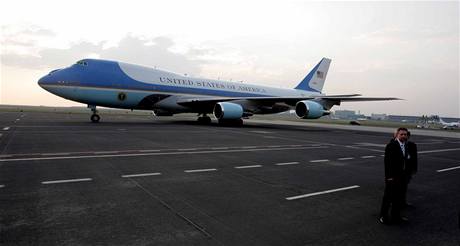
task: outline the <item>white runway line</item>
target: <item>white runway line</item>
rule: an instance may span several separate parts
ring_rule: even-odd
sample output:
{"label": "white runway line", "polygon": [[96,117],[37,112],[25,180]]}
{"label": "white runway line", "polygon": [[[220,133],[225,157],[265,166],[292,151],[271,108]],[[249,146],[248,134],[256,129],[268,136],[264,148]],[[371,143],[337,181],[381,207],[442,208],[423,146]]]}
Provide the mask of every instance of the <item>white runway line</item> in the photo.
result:
{"label": "white runway line", "polygon": [[275,165],[279,166],[292,165],[296,165],[300,163],[298,162],[287,162],[283,163],[276,163]]}
{"label": "white runway line", "polygon": [[40,182],[43,184],[51,184],[66,183],[79,182],[92,181],[92,179],[90,178],[83,178],[79,179],[75,179],[61,180],[46,181]]}
{"label": "white runway line", "polygon": [[356,145],[367,146],[379,147],[383,147],[383,148],[387,145],[383,144],[378,144],[372,143],[362,142],[360,143],[355,143]]}
{"label": "white runway line", "polygon": [[214,147],[210,149],[214,150],[226,150],[230,148],[228,147]]}
{"label": "white runway line", "polygon": [[263,166],[261,165],[249,165],[247,166],[237,166],[233,168],[238,169],[242,169],[255,168],[259,168]]}
{"label": "white runway line", "polygon": [[187,149],[177,149],[177,151],[195,151],[199,149],[194,148],[189,148]]}
{"label": "white runway line", "polygon": [[138,174],[133,174],[125,175],[121,175],[122,178],[140,177],[149,176],[154,176],[161,175],[161,173],[142,173]]}
{"label": "white runway line", "polygon": [[362,160],[363,159],[375,158],[377,156],[373,156],[371,155],[369,156],[361,156]]}
{"label": "white runway line", "polygon": [[118,151],[96,151],[98,152],[93,152],[93,154],[116,154],[121,152]]}
{"label": "white runway line", "polygon": [[278,145],[274,145],[272,146],[268,146],[266,147],[273,148],[277,148],[282,147]]}
{"label": "white runway line", "polygon": [[251,131],[249,132],[256,133],[265,134],[269,134],[273,132],[263,131]]}
{"label": "white runway line", "polygon": [[317,163],[324,162],[328,162],[331,160],[327,159],[322,159],[318,160],[310,160],[311,163]]}
{"label": "white runway line", "polygon": [[138,152],[144,153],[145,152],[160,152],[160,150],[138,150]]}
{"label": "white runway line", "polygon": [[0,185],[0,188],[4,188],[6,186],[4,185]]}
{"label": "white runway line", "polygon": [[244,146],[240,148],[244,149],[252,149],[260,147],[258,146]]}
{"label": "white runway line", "polygon": [[452,170],[456,169],[460,169],[460,166],[455,166],[457,167],[453,167],[444,169],[437,170],[437,172],[443,172]]}
{"label": "white runway line", "polygon": [[352,186],[335,189],[318,192],[311,193],[307,194],[290,197],[285,198],[285,199],[291,201],[289,200],[294,200],[309,197],[324,194],[330,193],[347,190],[352,189],[358,188],[361,186],[355,185]]}
{"label": "white runway line", "polygon": [[4,127],[3,130],[6,131],[10,129],[10,127]]}
{"label": "white runway line", "polygon": [[356,158],[352,157],[342,157],[344,158],[339,158],[336,160],[342,160],[340,161],[345,160],[352,160]]}
{"label": "white runway line", "polygon": [[30,161],[45,160],[54,160],[77,159],[100,158],[128,157],[147,156],[171,155],[194,154],[203,154],[226,153],[251,152],[266,151],[296,150],[313,149],[328,148],[326,147],[309,147],[287,148],[268,148],[264,148],[256,149],[243,149],[221,150],[214,150],[192,151],[182,151],[172,152],[144,153],[116,154],[94,155],[65,156],[47,157],[36,157],[22,158],[0,159],[0,162]]}
{"label": "white runway line", "polygon": [[452,151],[456,151],[460,150],[460,148],[454,148],[450,149],[444,149],[432,150],[420,151],[418,152],[419,154],[430,153],[447,152]]}
{"label": "white runway line", "polygon": [[72,153],[43,153],[40,155],[45,156],[60,156],[65,155],[69,155]]}
{"label": "white runway line", "polygon": [[189,173],[204,172],[218,171],[216,170],[218,169],[212,168],[210,169],[200,169],[190,170],[186,170],[183,172]]}

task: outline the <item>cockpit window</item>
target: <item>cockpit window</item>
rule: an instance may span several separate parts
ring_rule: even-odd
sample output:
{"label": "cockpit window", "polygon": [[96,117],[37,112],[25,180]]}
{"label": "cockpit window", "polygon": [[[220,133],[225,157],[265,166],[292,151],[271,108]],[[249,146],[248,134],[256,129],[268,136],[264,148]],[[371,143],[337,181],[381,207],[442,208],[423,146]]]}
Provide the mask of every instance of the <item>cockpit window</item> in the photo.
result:
{"label": "cockpit window", "polygon": [[77,60],[76,64],[86,66],[88,65],[86,61],[82,60],[78,61]]}

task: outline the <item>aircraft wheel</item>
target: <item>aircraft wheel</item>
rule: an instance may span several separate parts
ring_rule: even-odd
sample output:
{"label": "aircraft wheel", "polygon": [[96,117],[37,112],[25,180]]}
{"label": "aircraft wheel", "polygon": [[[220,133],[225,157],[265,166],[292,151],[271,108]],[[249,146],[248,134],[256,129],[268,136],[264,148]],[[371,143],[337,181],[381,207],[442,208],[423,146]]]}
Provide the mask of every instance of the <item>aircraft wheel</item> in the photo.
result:
{"label": "aircraft wheel", "polygon": [[100,120],[100,116],[96,114],[92,114],[94,115],[91,115],[91,121],[94,123],[98,123]]}

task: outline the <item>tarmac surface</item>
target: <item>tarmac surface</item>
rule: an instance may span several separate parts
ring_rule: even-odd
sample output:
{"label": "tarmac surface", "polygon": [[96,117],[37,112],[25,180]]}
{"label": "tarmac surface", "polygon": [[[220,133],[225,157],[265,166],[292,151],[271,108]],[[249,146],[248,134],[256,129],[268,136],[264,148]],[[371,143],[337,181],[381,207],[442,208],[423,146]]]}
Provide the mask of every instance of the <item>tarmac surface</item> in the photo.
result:
{"label": "tarmac surface", "polygon": [[408,199],[416,208],[403,212],[410,220],[408,224],[387,226],[377,222],[383,192],[383,149],[391,137],[390,133],[310,126],[268,124],[248,121],[241,127],[224,127],[216,124],[200,125],[191,120],[178,117],[159,119],[137,116],[103,115],[100,124],[89,123],[89,115],[76,114],[0,112],[0,245],[289,245],[460,245],[460,138],[413,135],[412,140],[419,145],[419,171],[409,186]]}

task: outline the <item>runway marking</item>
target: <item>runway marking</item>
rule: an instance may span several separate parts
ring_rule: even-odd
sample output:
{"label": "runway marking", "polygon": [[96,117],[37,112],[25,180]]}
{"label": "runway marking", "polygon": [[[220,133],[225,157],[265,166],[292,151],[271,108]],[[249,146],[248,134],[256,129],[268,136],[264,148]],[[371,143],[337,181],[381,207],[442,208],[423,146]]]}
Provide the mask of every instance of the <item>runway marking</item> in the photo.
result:
{"label": "runway marking", "polygon": [[252,149],[260,147],[258,146],[244,146],[240,148],[244,149]]}
{"label": "runway marking", "polygon": [[268,146],[266,147],[273,148],[277,148],[282,147],[278,145],[274,145],[272,146]]}
{"label": "runway marking", "polygon": [[356,158],[353,157],[345,157],[341,158],[336,159],[338,160],[352,160]]}
{"label": "runway marking", "polygon": [[218,169],[212,168],[210,169],[200,169],[190,170],[186,170],[183,172],[189,173],[204,172],[218,171],[216,170]]}
{"label": "runway marking", "polygon": [[363,148],[367,146],[356,146],[346,145],[348,146],[343,146],[347,148],[357,149],[361,149],[361,150],[363,149],[368,151],[381,152],[381,153],[385,151],[384,150],[380,150],[365,148]]}
{"label": "runway marking", "polygon": [[238,169],[242,169],[255,168],[259,168],[263,166],[261,165],[249,165],[247,166],[237,166],[233,168]]}
{"label": "runway marking", "polygon": [[120,153],[120,151],[96,151],[98,152],[93,152],[93,154],[113,154]]}
{"label": "runway marking", "polygon": [[358,143],[354,143],[357,145],[366,146],[381,147],[385,147],[387,145],[383,144],[368,143],[366,142],[362,142]]}
{"label": "runway marking", "polygon": [[79,179],[74,179],[62,180],[58,180],[46,181],[40,182],[43,184],[51,184],[66,183],[79,182],[92,181],[92,179],[90,178],[81,178]]}
{"label": "runway marking", "polygon": [[194,148],[189,148],[187,149],[176,149],[179,151],[195,151],[199,149]]}
{"label": "runway marking", "polygon": [[457,167],[453,167],[444,169],[437,170],[437,172],[443,172],[452,170],[456,169],[460,169],[460,166],[455,166]]}
{"label": "runway marking", "polygon": [[310,160],[309,162],[313,163],[328,162],[331,160],[327,159],[321,159],[319,160]]}
{"label": "runway marking", "polygon": [[0,185],[0,188],[4,188],[6,186],[4,185]]}
{"label": "runway marking", "polygon": [[139,150],[137,151],[142,153],[145,152],[159,152],[162,150]]}
{"label": "runway marking", "polygon": [[228,147],[214,147],[210,149],[214,150],[226,150],[230,148]]}
{"label": "runway marking", "polygon": [[369,156],[361,156],[362,160],[363,159],[375,158],[376,156],[371,155]]}
{"label": "runway marking", "polygon": [[296,165],[300,163],[298,162],[287,162],[283,163],[276,163],[275,165],[279,166],[292,165]]}
{"label": "runway marking", "polygon": [[6,131],[10,129],[10,127],[4,127],[3,130]]}
{"label": "runway marking", "polygon": [[289,201],[294,200],[309,197],[318,195],[330,193],[347,190],[352,189],[358,188],[361,186],[355,185],[352,186],[335,189],[323,191],[317,192],[301,195],[290,197],[284,198]]}
{"label": "runway marking", "polygon": [[154,176],[161,175],[161,173],[142,173],[138,174],[133,174],[125,175],[121,175],[122,178],[140,177],[149,176]]}
{"label": "runway marking", "polygon": [[451,151],[455,151],[460,150],[460,148],[454,148],[450,149],[444,149],[432,150],[420,151],[418,152],[419,154],[430,153],[447,152]]}
{"label": "runway marking", "polygon": [[267,134],[271,134],[273,132],[263,131],[249,131],[253,133]]}
{"label": "runway marking", "polygon": [[165,152],[143,153],[119,154],[92,155],[70,156],[48,157],[40,157],[18,158],[4,159],[0,159],[0,162],[28,161],[45,160],[53,160],[76,159],[101,158],[126,157],[146,156],[169,155],[194,154],[202,154],[225,153],[250,152],[265,151],[273,151],[290,150],[313,149],[328,148],[324,146],[319,147],[307,147],[287,148],[289,147],[283,148],[274,148],[266,149],[268,148],[252,149],[244,149],[214,150],[192,151]]}
{"label": "runway marking", "polygon": [[72,153],[43,153],[40,155],[45,156],[60,156],[65,155],[69,155]]}
{"label": "runway marking", "polygon": [[11,157],[14,155],[0,155],[1,158],[6,158]]}

